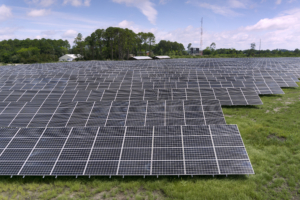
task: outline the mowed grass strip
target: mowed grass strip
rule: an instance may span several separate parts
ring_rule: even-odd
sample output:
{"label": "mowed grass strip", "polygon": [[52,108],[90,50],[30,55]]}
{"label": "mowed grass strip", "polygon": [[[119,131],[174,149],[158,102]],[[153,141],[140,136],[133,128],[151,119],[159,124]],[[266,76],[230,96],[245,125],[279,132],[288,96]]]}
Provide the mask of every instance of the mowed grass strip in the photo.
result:
{"label": "mowed grass strip", "polygon": [[241,133],[244,142],[256,175],[244,176],[214,176],[204,176],[184,177],[147,177],[125,177],[124,179],[120,177],[113,177],[110,179],[107,177],[80,177],[77,179],[74,177],[47,177],[44,179],[41,177],[12,177],[0,177],[0,199],[112,199],[214,199],[300,199],[300,92],[300,88],[286,88],[283,95],[278,95],[260,96],[264,104],[260,106],[223,107],[223,111],[225,115],[227,124],[237,124]]}

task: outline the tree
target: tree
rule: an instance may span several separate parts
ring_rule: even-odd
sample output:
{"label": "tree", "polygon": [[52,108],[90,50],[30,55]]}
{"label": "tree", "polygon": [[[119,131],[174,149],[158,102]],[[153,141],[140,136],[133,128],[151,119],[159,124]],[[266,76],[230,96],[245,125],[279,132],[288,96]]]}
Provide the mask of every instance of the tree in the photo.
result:
{"label": "tree", "polygon": [[39,49],[36,47],[31,47],[29,48],[23,48],[17,51],[17,55],[18,54],[22,57],[29,57],[34,55],[38,56],[40,53],[40,49]]}
{"label": "tree", "polygon": [[94,52],[96,44],[96,34],[94,33],[92,33],[91,36],[86,37],[85,41],[86,43],[89,47],[92,53],[92,59],[94,59]]}
{"label": "tree", "polygon": [[133,50],[135,42],[136,37],[134,36],[136,35],[133,31],[126,28],[125,30],[125,34],[124,32],[126,40],[125,41],[124,49],[126,49],[127,57],[128,60],[129,58],[129,52],[131,52]]}
{"label": "tree", "polygon": [[107,28],[105,33],[106,39],[106,40],[108,43],[109,48],[110,46],[111,58],[113,61],[113,54],[114,40],[115,30],[114,32],[114,27],[111,27]]}
{"label": "tree", "polygon": [[148,33],[141,32],[140,34],[139,32],[141,39],[141,43],[142,43],[144,47],[145,54],[145,56],[147,51],[148,37]]}
{"label": "tree", "polygon": [[11,62],[15,63],[22,62],[26,63],[37,62],[42,62],[57,61],[58,58],[69,51],[70,45],[68,41],[58,40],[54,40],[42,38],[41,40],[36,39],[32,40],[30,39],[20,40],[16,39],[12,40],[6,40],[0,41],[0,62],[6,62],[4,63]]}
{"label": "tree", "polygon": [[141,53],[141,51],[143,40],[143,32],[141,32],[137,34],[136,39],[137,44],[139,53]]}
{"label": "tree", "polygon": [[83,37],[81,33],[78,33],[78,34],[73,43],[74,43],[77,50],[79,50],[79,51],[82,56],[84,55],[83,51],[85,46],[85,41],[84,43]]}
{"label": "tree", "polygon": [[[184,45],[180,43],[174,42],[163,40],[161,40],[156,46],[155,44],[154,53],[162,55],[165,54],[170,54],[171,51],[171,54],[178,55],[183,54],[181,53],[185,51]],[[173,51],[175,52],[172,52]]]}
{"label": "tree", "polygon": [[207,48],[203,50],[203,55],[210,55],[211,53],[210,47],[205,47]]}
{"label": "tree", "polygon": [[216,44],[213,42],[210,46],[210,50],[213,51],[217,50],[216,49]]}
{"label": "tree", "polygon": [[98,29],[95,31],[97,43],[99,50],[99,59],[102,59],[103,55],[102,57],[103,54],[102,53],[104,43],[105,35],[105,30],[103,29]]}
{"label": "tree", "polygon": [[153,33],[149,32],[148,35],[148,39],[150,47],[149,48],[149,56],[152,52],[152,44],[155,44],[155,37]]}
{"label": "tree", "polygon": [[255,43],[251,43],[251,50],[255,50],[256,44]]}
{"label": "tree", "polygon": [[193,43],[189,43],[187,47],[188,51],[189,51],[192,44]]}

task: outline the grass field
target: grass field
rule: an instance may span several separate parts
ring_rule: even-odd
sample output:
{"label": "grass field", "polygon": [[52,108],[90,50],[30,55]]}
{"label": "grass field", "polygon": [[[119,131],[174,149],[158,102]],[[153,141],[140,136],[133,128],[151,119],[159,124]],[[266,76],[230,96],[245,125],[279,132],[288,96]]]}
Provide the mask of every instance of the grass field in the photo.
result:
{"label": "grass field", "polygon": [[284,90],[285,94],[281,95],[261,96],[264,105],[257,106],[224,107],[223,111],[226,117],[227,124],[238,124],[243,139],[251,161],[255,171],[255,175],[245,176],[213,176],[175,177],[145,177],[125,177],[124,179],[120,177],[113,177],[110,179],[107,177],[78,177],[78,180],[74,177],[47,177],[44,179],[40,177],[12,177],[0,177],[0,199],[68,199],[72,198],[77,199],[240,199],[300,199],[300,92],[300,88],[289,88]]}

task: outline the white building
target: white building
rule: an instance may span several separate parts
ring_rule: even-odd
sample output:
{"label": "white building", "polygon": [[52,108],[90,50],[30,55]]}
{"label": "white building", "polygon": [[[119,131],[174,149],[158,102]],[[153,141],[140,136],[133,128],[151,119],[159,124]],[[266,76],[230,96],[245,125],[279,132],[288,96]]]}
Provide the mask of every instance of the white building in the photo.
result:
{"label": "white building", "polygon": [[170,59],[170,57],[165,55],[163,56],[155,56],[156,59]]}
{"label": "white building", "polygon": [[65,61],[73,61],[77,58],[83,57],[79,54],[67,54],[59,58],[59,60],[60,62]]}
{"label": "white building", "polygon": [[148,56],[134,56],[136,57],[132,57],[131,59],[138,60],[152,60],[152,58]]}

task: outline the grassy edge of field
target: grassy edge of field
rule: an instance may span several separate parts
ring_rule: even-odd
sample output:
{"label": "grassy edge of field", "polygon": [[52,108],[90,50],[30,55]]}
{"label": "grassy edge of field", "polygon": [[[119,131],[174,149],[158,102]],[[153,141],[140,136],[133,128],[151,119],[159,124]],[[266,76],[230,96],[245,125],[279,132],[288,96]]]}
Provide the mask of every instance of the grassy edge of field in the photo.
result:
{"label": "grassy edge of field", "polygon": [[296,88],[284,88],[285,95],[272,95],[260,96],[264,104],[260,106],[245,106],[223,107],[223,111],[226,118],[227,124],[237,124],[238,126],[255,172],[255,175],[245,176],[214,176],[204,176],[184,177],[171,176],[167,177],[139,177],[113,177],[110,179],[107,177],[78,177],[58,177],[56,180],[53,176],[44,178],[40,177],[12,177],[0,177],[0,199],[68,199],[72,198],[77,199],[300,199],[300,91],[300,87]]}

